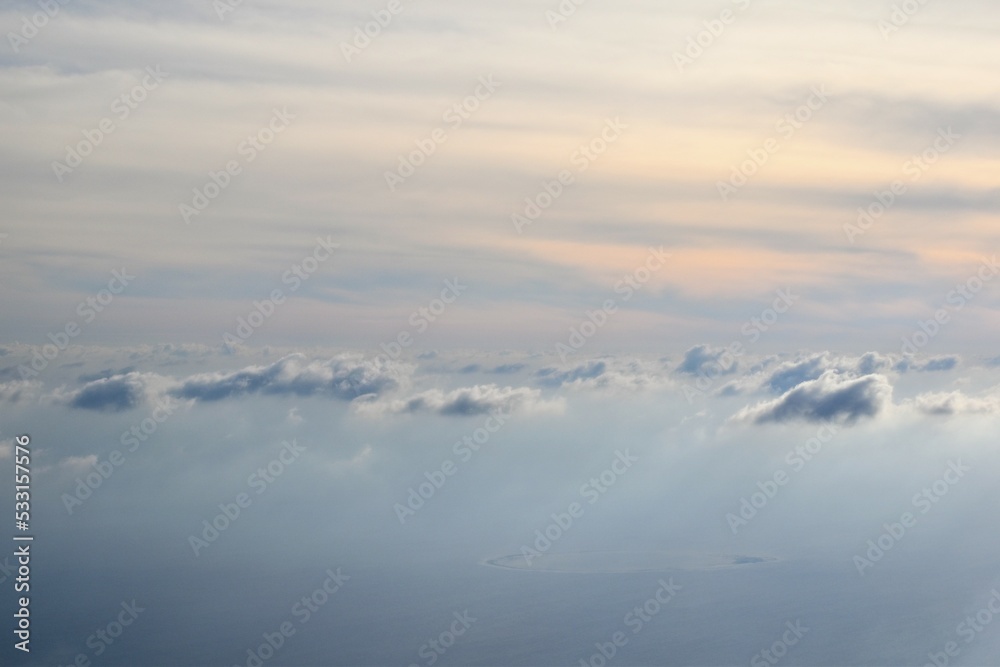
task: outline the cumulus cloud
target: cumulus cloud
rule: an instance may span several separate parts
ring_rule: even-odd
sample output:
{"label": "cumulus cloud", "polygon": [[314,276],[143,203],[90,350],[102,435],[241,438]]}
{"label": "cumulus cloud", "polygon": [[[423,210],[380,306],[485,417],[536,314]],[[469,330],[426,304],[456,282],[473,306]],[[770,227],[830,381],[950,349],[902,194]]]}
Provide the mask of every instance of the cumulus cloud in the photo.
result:
{"label": "cumulus cloud", "polygon": [[829,371],[835,371],[843,376],[860,377],[892,370],[895,360],[891,357],[874,352],[870,352],[858,357],[831,355],[828,351],[783,358],[772,356],[762,358],[749,369],[746,374],[729,381],[718,390],[717,396],[735,396],[750,392],[759,391],[781,395],[805,382],[816,380]]}
{"label": "cumulus cloud", "polygon": [[781,364],[773,371],[765,382],[765,387],[773,392],[781,394],[805,382],[815,380],[822,376],[826,371],[830,369],[831,363],[825,354],[819,354],[802,360],[792,361]]}
{"label": "cumulus cloud", "polygon": [[[208,402],[254,394],[307,396],[324,395],[347,401],[369,394],[377,395],[406,385],[410,368],[405,365],[347,356],[310,362],[303,354],[291,354],[269,365],[251,366],[237,371],[197,374],[179,380],[153,373],[132,372],[94,380],[73,391],[57,390],[50,395],[55,402],[79,409],[116,412],[129,410],[163,397]],[[0,398],[3,398],[4,385],[0,385]]]}
{"label": "cumulus cloud", "polygon": [[715,375],[724,374],[730,374],[736,372],[738,365],[725,348],[715,348],[705,345],[699,345],[687,350],[683,360],[676,370],[682,373],[693,375],[698,375],[704,372],[709,372]]}
{"label": "cumulus cloud", "polygon": [[379,360],[365,360],[354,357],[338,357],[326,360],[309,362],[303,354],[292,354],[266,366],[253,366],[231,373],[210,373],[191,376],[170,393],[176,397],[207,402],[251,394],[308,396],[326,395],[343,400],[352,400],[368,394],[379,394],[398,388],[405,383],[409,367]]}
{"label": "cumulus cloud", "polygon": [[494,384],[488,384],[456,389],[448,392],[436,389],[427,390],[405,399],[381,401],[375,400],[362,400],[357,403],[358,411],[370,415],[430,412],[448,416],[471,416],[487,414],[497,411],[508,413],[517,411],[536,412],[560,412],[564,406],[561,400],[546,400],[542,399],[540,390],[526,387],[500,387]]}
{"label": "cumulus cloud", "polygon": [[133,372],[92,381],[85,384],[81,389],[67,393],[56,392],[55,396],[58,401],[78,409],[117,412],[133,409],[144,403],[148,396],[147,387],[150,375]]}
{"label": "cumulus cloud", "polygon": [[950,416],[964,414],[1000,414],[1000,396],[994,395],[983,397],[971,397],[959,391],[945,392],[921,394],[913,400],[913,404],[919,412],[927,415],[938,416]]}
{"label": "cumulus cloud", "polygon": [[734,416],[734,420],[758,424],[771,423],[781,423],[798,420],[816,422],[838,422],[851,424],[864,417],[874,417],[891,401],[892,386],[884,375],[874,374],[855,378],[832,371],[827,371],[818,378],[804,382],[791,389],[775,400],[761,402],[754,406],[745,408]]}
{"label": "cumulus cloud", "polygon": [[935,372],[951,370],[959,365],[960,357],[953,355],[933,357],[922,359],[910,356],[888,355],[875,352],[868,352],[858,357],[852,356],[835,355],[828,352],[820,352],[796,357],[779,362],[766,372],[763,367],[752,369],[747,375],[731,381],[720,389],[719,395],[732,396],[755,390],[765,391],[777,394],[783,394],[806,382],[817,380],[826,373],[833,372],[844,377],[858,378],[878,374],[916,372]]}
{"label": "cumulus cloud", "polygon": [[877,352],[868,352],[858,358],[854,364],[853,370],[859,375],[867,375],[885,372],[893,368],[894,360],[891,356],[884,355]]}

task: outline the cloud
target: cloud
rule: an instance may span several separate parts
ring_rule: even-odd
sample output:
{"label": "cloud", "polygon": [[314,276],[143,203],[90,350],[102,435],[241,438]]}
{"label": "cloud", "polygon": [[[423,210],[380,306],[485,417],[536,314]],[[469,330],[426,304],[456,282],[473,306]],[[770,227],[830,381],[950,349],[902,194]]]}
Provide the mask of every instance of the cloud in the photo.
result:
{"label": "cloud", "polygon": [[33,399],[38,393],[41,387],[41,383],[29,381],[10,381],[12,382],[0,383],[0,402],[16,403]]}
{"label": "cloud", "polygon": [[79,376],[78,380],[83,383],[88,383],[121,375],[127,374],[136,370],[134,366],[130,366],[117,371],[110,369],[106,369],[93,373],[84,374]]}
{"label": "cloud", "polygon": [[551,367],[540,369],[536,374],[539,378],[539,384],[556,387],[576,381],[596,378],[604,374],[607,369],[607,364],[603,361],[592,361],[564,371]]}
{"label": "cloud", "polygon": [[357,405],[359,412],[370,415],[430,412],[446,416],[474,416],[499,411],[508,413],[517,411],[538,412],[561,412],[564,404],[562,400],[542,400],[540,390],[526,387],[500,387],[494,384],[487,384],[457,389],[447,392],[435,389],[422,392],[405,399],[382,401],[375,400],[359,401]]}
{"label": "cloud", "polygon": [[781,423],[798,420],[815,422],[832,421],[851,424],[864,417],[874,417],[891,401],[892,387],[886,376],[875,374],[856,378],[846,377],[834,371],[827,371],[818,378],[804,382],[786,392],[778,399],[762,402],[752,407],[746,407],[734,416],[733,420],[761,424],[774,422]]}
{"label": "cloud", "polygon": [[[165,396],[193,401],[210,402],[253,394],[309,396],[324,395],[348,401],[370,394],[375,395],[401,387],[408,382],[409,366],[346,355],[330,359],[310,362],[303,354],[291,354],[269,365],[250,366],[237,371],[196,374],[180,380],[152,373],[132,372],[95,380],[74,391],[57,390],[50,395],[54,401],[78,409],[115,412],[126,411]],[[0,385],[1,399],[5,385]]]}
{"label": "cloud", "polygon": [[505,364],[497,366],[488,372],[495,374],[511,374],[519,372],[528,367],[527,364],[521,363],[514,363],[510,364]]}
{"label": "cloud", "polygon": [[78,409],[117,412],[133,409],[146,402],[150,392],[149,387],[152,379],[160,376],[133,372],[92,381],[84,385],[81,389],[67,393],[58,391],[53,395],[57,401]]}
{"label": "cloud", "polygon": [[776,356],[763,357],[751,367],[745,375],[735,378],[721,387],[716,394],[720,396],[734,396],[756,391],[763,391],[775,394],[783,394],[805,382],[816,380],[830,370],[848,377],[858,377],[891,371],[896,361],[893,357],[870,351],[859,357],[844,356],[836,357],[825,351],[804,355],[800,354],[782,361]]}
{"label": "cloud", "polygon": [[883,372],[890,370],[893,366],[894,361],[892,357],[875,352],[868,352],[858,358],[854,366],[854,369],[858,375],[868,375]]}
{"label": "cloud", "polygon": [[803,360],[783,363],[775,370],[765,382],[767,388],[776,393],[783,393],[807,381],[815,380],[822,376],[829,368],[831,363],[824,352]]}
{"label": "cloud", "polygon": [[776,393],[784,393],[804,382],[817,379],[827,372],[832,371],[845,375],[856,377],[885,373],[892,370],[903,372],[909,369],[918,370],[935,370],[953,367],[957,362],[957,358],[949,357],[935,358],[919,365],[910,361],[905,366],[899,358],[875,352],[868,352],[859,357],[843,356],[832,356],[827,351],[781,364],[775,369],[765,383],[766,387]]}
{"label": "cloud", "polygon": [[251,394],[308,396],[325,395],[348,401],[370,394],[378,394],[398,388],[406,382],[409,368],[401,364],[344,356],[321,361],[308,362],[303,354],[291,354],[267,366],[252,366],[232,373],[209,373],[189,377],[170,393],[179,398],[209,402]]}
{"label": "cloud", "polygon": [[950,416],[962,414],[1000,414],[1000,396],[993,395],[980,398],[971,397],[959,391],[947,392],[919,394],[913,401],[913,405],[923,414],[935,416]]}
{"label": "cloud", "polygon": [[95,454],[84,456],[71,456],[64,459],[59,462],[59,467],[70,470],[74,473],[81,473],[88,470],[97,463],[98,458]]}
{"label": "cloud", "polygon": [[539,378],[538,383],[544,386],[561,387],[577,390],[636,391],[656,389],[668,386],[672,383],[663,368],[662,364],[645,362],[635,359],[621,359],[609,358],[604,360],[587,362],[568,369],[561,369],[550,367],[543,368],[536,373]]}
{"label": "cloud", "polygon": [[734,373],[737,369],[738,364],[734,360],[724,367],[720,362],[721,357],[729,354],[725,348],[712,348],[706,345],[699,345],[688,350],[685,354],[684,359],[677,368],[678,372],[694,375],[698,375],[706,371],[706,367],[711,365],[710,371],[716,374],[727,374]]}
{"label": "cloud", "polygon": [[896,364],[895,369],[900,372],[916,371],[919,372],[938,372],[951,370],[955,368],[959,365],[961,358],[955,355],[933,357],[923,361],[918,361],[910,356],[905,357]]}

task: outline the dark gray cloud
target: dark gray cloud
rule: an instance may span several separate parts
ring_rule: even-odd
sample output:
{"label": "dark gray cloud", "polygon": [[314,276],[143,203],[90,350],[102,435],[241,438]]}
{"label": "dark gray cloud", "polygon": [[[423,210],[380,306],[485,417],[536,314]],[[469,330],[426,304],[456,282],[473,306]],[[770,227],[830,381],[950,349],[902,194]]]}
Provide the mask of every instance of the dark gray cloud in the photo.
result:
{"label": "dark gray cloud", "polygon": [[855,378],[846,377],[834,371],[828,371],[817,379],[803,382],[777,399],[760,403],[755,406],[745,408],[733,417],[738,421],[747,421],[757,424],[790,422],[798,420],[816,422],[833,421],[851,424],[865,417],[874,417],[891,402],[892,386],[885,376],[876,374]]}

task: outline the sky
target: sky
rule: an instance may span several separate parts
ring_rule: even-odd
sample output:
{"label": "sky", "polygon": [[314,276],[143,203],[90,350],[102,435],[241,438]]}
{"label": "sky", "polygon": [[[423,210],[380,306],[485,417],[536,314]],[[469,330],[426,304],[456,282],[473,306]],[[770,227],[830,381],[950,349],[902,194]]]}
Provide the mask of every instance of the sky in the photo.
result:
{"label": "sky", "polygon": [[[451,0],[337,2],[37,0],[0,8],[0,307],[0,511],[13,512],[19,437],[30,438],[33,531],[31,655],[16,649],[5,625],[4,664],[236,665],[732,665],[997,665],[1000,548],[989,509],[1000,465],[995,440],[1000,412],[998,169],[1000,101],[992,81],[1000,10],[982,0],[795,3],[779,0],[464,3]],[[0,554],[3,614],[17,605],[5,549]],[[120,638],[99,639],[121,617]]]}

